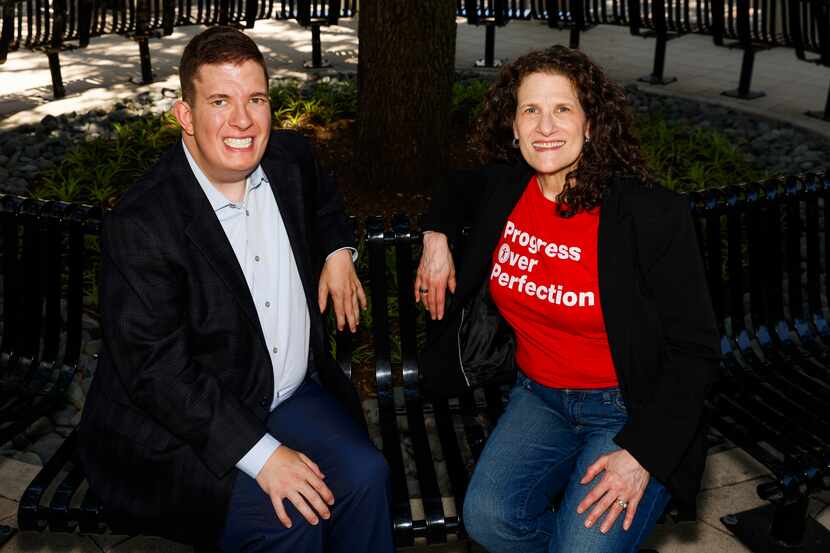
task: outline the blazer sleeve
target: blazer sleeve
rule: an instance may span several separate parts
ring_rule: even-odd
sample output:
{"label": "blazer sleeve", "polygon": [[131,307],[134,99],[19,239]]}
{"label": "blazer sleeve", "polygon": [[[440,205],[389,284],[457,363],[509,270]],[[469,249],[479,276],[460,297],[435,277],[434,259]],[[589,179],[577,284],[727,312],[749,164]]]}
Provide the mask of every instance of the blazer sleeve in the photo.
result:
{"label": "blazer sleeve", "polygon": [[307,189],[310,193],[312,214],[311,212],[313,230],[314,250],[318,257],[315,261],[321,267],[328,255],[337,250],[345,247],[356,248],[353,227],[345,213],[343,198],[336,185],[335,177],[333,172],[324,170],[315,159],[310,144],[304,138],[301,157],[304,161],[305,171],[311,181],[307,183]]}
{"label": "blazer sleeve", "polygon": [[267,431],[263,422],[232,393],[224,388],[215,376],[199,368],[192,358],[189,346],[187,307],[189,299],[181,265],[165,244],[173,241],[164,237],[158,221],[149,222],[145,217],[116,212],[105,219],[102,240],[102,267],[101,290],[102,326],[107,355],[132,403],[180,440],[188,444],[218,478],[226,474]]}
{"label": "blazer sleeve", "polygon": [[484,194],[483,189],[488,181],[488,172],[486,168],[475,170],[460,170],[449,173],[445,178],[438,181],[433,188],[431,203],[422,224],[422,230],[440,232],[448,236],[450,242],[455,242],[460,232],[465,225],[470,223],[476,214]]}
{"label": "blazer sleeve", "polygon": [[641,235],[635,238],[642,244],[655,244],[650,251],[640,248],[643,275],[655,307],[662,338],[661,350],[662,370],[655,382],[651,400],[630,411],[629,421],[615,439],[617,444],[629,451],[656,478],[665,483],[679,465],[703,422],[704,402],[708,388],[717,376],[719,360],[719,337],[691,216],[685,199],[673,194],[669,197],[672,203],[663,212],[664,222],[657,227],[639,228]]}

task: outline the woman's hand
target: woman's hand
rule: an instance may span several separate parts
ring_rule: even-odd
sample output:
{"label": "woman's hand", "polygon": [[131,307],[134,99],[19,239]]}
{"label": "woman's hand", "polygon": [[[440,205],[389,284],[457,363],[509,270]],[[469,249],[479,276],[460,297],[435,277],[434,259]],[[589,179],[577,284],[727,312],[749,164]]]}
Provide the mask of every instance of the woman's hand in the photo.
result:
{"label": "woman's hand", "polygon": [[445,300],[445,294],[447,289],[454,293],[456,285],[455,270],[453,259],[448,244],[447,235],[437,232],[426,232],[423,237],[423,249],[414,284],[415,302],[421,301],[429,312],[433,320],[441,320],[444,314]]}
{"label": "woman's hand", "polygon": [[[593,505],[595,505],[585,522],[585,527],[590,528],[607,510],[607,513],[599,530],[605,534],[613,525],[620,514],[625,511],[623,529],[628,530],[632,523],[639,503],[648,484],[650,475],[627,450],[619,450],[600,457],[588,468],[580,483],[587,484],[604,471],[603,477],[584,498],[577,507],[577,512],[581,514]],[[625,508],[621,502],[627,504]]]}

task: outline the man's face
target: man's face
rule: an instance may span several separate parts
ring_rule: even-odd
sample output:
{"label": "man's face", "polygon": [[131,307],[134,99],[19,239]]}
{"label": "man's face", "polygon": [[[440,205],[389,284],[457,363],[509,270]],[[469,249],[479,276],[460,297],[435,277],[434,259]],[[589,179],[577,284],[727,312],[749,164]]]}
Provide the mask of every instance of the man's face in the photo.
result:
{"label": "man's face", "polygon": [[237,65],[229,63],[204,65],[199,68],[194,81],[194,93],[189,102],[179,101],[173,109],[183,129],[185,142],[198,165],[213,184],[219,186],[238,183],[246,178],[258,165],[264,154],[269,137],[271,117],[266,78],[261,65],[251,59]]}

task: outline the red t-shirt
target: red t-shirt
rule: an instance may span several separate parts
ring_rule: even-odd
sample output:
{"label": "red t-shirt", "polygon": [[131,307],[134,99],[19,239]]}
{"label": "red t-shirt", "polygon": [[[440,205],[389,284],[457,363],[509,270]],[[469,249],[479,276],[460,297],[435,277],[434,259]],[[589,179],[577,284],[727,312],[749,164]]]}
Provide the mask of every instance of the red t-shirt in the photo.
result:
{"label": "red t-shirt", "polygon": [[597,256],[599,209],[581,212],[569,218],[558,216],[555,203],[544,197],[534,176],[509,217],[493,255],[493,262],[489,284],[492,298],[500,312],[516,333],[516,361],[521,370],[532,379],[548,387],[576,389],[617,387],[618,383],[609,348],[599,297]]}

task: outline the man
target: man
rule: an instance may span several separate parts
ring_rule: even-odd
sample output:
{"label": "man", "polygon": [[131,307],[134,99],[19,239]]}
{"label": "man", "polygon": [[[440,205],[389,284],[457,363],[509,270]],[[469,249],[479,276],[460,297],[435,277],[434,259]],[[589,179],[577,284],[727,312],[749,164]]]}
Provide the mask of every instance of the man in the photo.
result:
{"label": "man", "polygon": [[[310,551],[387,552],[392,550],[387,465],[355,418],[361,417],[359,403],[349,382],[328,356],[321,312],[331,294],[339,327],[356,327],[359,305],[366,301],[352,264],[353,240],[333,183],[318,171],[307,142],[299,134],[272,131],[265,62],[254,42],[239,30],[216,26],[194,37],[184,50],[180,70],[183,99],[173,107],[183,136],[125,196],[105,222],[102,243],[101,309],[104,347],[80,426],[80,457],[91,486],[111,516],[126,525],[201,544],[218,544],[224,551]],[[346,410],[317,381],[346,401]]]}

